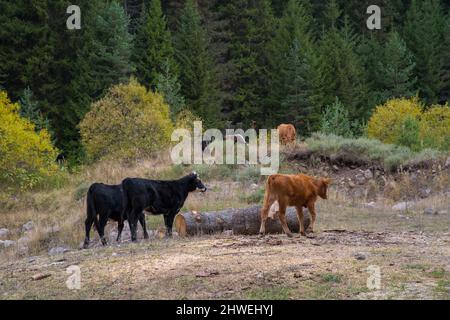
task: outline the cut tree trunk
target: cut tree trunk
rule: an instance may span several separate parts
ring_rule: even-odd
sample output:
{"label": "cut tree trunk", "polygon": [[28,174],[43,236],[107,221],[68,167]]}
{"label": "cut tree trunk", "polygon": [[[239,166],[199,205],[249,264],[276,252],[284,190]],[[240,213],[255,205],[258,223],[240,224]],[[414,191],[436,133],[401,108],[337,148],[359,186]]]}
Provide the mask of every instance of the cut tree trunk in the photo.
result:
{"label": "cut tree trunk", "polygon": [[[179,235],[182,236],[208,234],[220,232],[227,230],[233,230],[233,234],[242,234],[253,235],[259,233],[261,218],[260,219],[261,206],[252,206],[252,207],[236,209],[228,209],[220,211],[208,212],[191,212],[179,213],[175,218],[174,222],[175,228]],[[286,218],[289,229],[293,232],[299,232],[299,226],[298,219],[295,208],[289,207],[286,211]],[[274,220],[268,218],[266,224],[266,233],[283,233],[282,228],[278,217]],[[305,230],[310,225],[310,217],[308,211],[303,209]]]}

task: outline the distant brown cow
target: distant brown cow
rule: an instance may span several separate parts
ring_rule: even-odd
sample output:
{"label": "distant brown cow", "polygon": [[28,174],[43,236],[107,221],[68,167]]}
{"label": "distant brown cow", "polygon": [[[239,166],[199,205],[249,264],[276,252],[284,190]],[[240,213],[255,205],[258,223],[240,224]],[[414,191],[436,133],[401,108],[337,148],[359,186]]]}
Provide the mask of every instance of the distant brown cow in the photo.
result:
{"label": "distant brown cow", "polygon": [[[292,234],[287,225],[285,215],[287,206],[295,206],[296,208],[299,221],[301,235],[305,235],[305,231],[303,223],[303,207],[307,207],[311,215],[311,223],[307,230],[312,233],[316,216],[315,207],[315,203],[318,196],[327,200],[327,189],[332,180],[325,178],[316,178],[301,174],[293,175],[273,174],[267,179],[263,207],[261,211],[261,222],[260,233],[265,235],[265,224],[269,213],[269,209],[272,211],[278,211],[278,215],[283,229],[287,236],[292,237]],[[269,215],[273,218],[273,212]],[[275,202],[278,202],[278,208],[277,206]]]}
{"label": "distant brown cow", "polygon": [[290,143],[295,142],[296,136],[296,132],[295,127],[291,124],[280,124],[277,129],[278,131],[280,143],[284,145]]}

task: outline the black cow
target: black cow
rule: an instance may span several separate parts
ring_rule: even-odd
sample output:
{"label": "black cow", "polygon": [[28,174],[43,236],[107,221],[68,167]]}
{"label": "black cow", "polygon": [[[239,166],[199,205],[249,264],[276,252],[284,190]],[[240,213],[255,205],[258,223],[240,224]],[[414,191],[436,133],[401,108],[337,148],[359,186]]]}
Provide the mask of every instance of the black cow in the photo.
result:
{"label": "black cow", "polygon": [[[108,220],[110,219],[118,222],[118,232],[117,241],[119,242],[121,238],[121,234],[124,226],[124,221],[128,218],[122,215],[124,208],[123,203],[124,203],[122,185],[108,185],[100,183],[93,183],[90,187],[87,193],[87,217],[85,221],[85,227],[86,235],[83,248],[87,248],[89,246],[90,238],[90,230],[93,222],[103,245],[107,244],[104,234],[104,229]],[[139,220],[144,232],[144,237],[148,238],[145,222],[145,217],[142,211],[139,216]]]}
{"label": "black cow", "polygon": [[152,180],[136,178],[126,178],[122,183],[122,187],[124,192],[125,204],[125,209],[123,215],[128,217],[132,241],[137,241],[136,233],[137,223],[139,216],[144,210],[153,214],[163,214],[166,228],[166,236],[171,236],[174,217],[182,207],[189,193],[198,189],[203,192],[206,191],[206,187],[202,183],[197,174],[194,172],[177,180]]}

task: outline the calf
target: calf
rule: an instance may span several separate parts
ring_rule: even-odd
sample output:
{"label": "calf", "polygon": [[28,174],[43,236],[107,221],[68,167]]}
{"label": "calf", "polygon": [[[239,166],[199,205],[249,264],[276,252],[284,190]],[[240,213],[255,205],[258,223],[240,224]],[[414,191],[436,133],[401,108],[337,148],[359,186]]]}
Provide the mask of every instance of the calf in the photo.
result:
{"label": "calf", "polygon": [[277,128],[277,129],[279,136],[280,143],[284,145],[290,143],[295,142],[296,136],[296,132],[295,127],[291,124],[280,124]]}
{"label": "calf", "polygon": [[203,192],[206,191],[206,187],[202,183],[197,174],[194,172],[177,180],[154,180],[135,178],[128,178],[122,181],[122,187],[124,191],[125,206],[123,215],[128,217],[128,221],[130,226],[132,242],[137,240],[136,231],[137,220],[139,216],[144,210],[153,214],[163,214],[166,228],[166,236],[172,236],[172,227],[174,218],[184,204],[189,193],[198,189]]}
{"label": "calf", "polygon": [[[122,215],[124,208],[123,203],[123,193],[121,185],[108,185],[100,183],[93,183],[90,187],[87,193],[87,217],[85,221],[85,228],[86,234],[83,248],[88,248],[90,240],[90,230],[93,224],[94,224],[103,245],[108,244],[104,236],[104,229],[108,220],[110,219],[118,222],[118,232],[117,241],[119,242],[121,238],[121,234],[124,226],[124,221],[128,218]],[[148,238],[145,222],[145,217],[142,211],[139,216],[139,220],[144,232],[144,237]]]}
{"label": "calf", "polygon": [[261,222],[260,233],[265,234],[265,224],[270,212],[270,216],[272,219],[276,210],[278,214],[284,232],[291,238],[292,234],[289,229],[286,222],[285,214],[287,206],[295,206],[296,208],[299,221],[301,235],[305,235],[305,231],[303,223],[303,207],[307,207],[311,215],[311,223],[307,231],[313,232],[314,224],[316,216],[315,207],[317,196],[327,200],[327,189],[330,183],[330,179],[321,178],[319,179],[302,174],[294,175],[273,174],[267,179],[263,206],[261,212]]}

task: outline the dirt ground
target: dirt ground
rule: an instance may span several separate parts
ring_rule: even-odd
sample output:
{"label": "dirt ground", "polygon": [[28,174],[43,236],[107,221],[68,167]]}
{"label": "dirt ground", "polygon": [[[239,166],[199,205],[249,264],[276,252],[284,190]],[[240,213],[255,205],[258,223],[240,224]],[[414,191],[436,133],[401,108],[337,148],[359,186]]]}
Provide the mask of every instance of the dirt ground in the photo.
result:
{"label": "dirt ground", "polygon": [[[316,233],[308,237],[288,238],[282,234],[262,237],[226,234],[208,235],[186,238],[163,239],[155,238],[132,245],[127,239],[121,244],[113,243],[105,248],[95,244],[89,250],[75,250],[51,256],[47,254],[12,261],[4,260],[0,263],[0,299],[278,299],[450,299],[450,214],[431,215],[409,212],[400,214],[381,208],[348,207],[332,202],[322,202],[319,208]],[[80,267],[81,288],[77,290],[68,289],[66,282],[70,275],[66,269],[73,265]],[[373,268],[380,270],[380,288],[368,288],[367,282],[374,277]]]}

